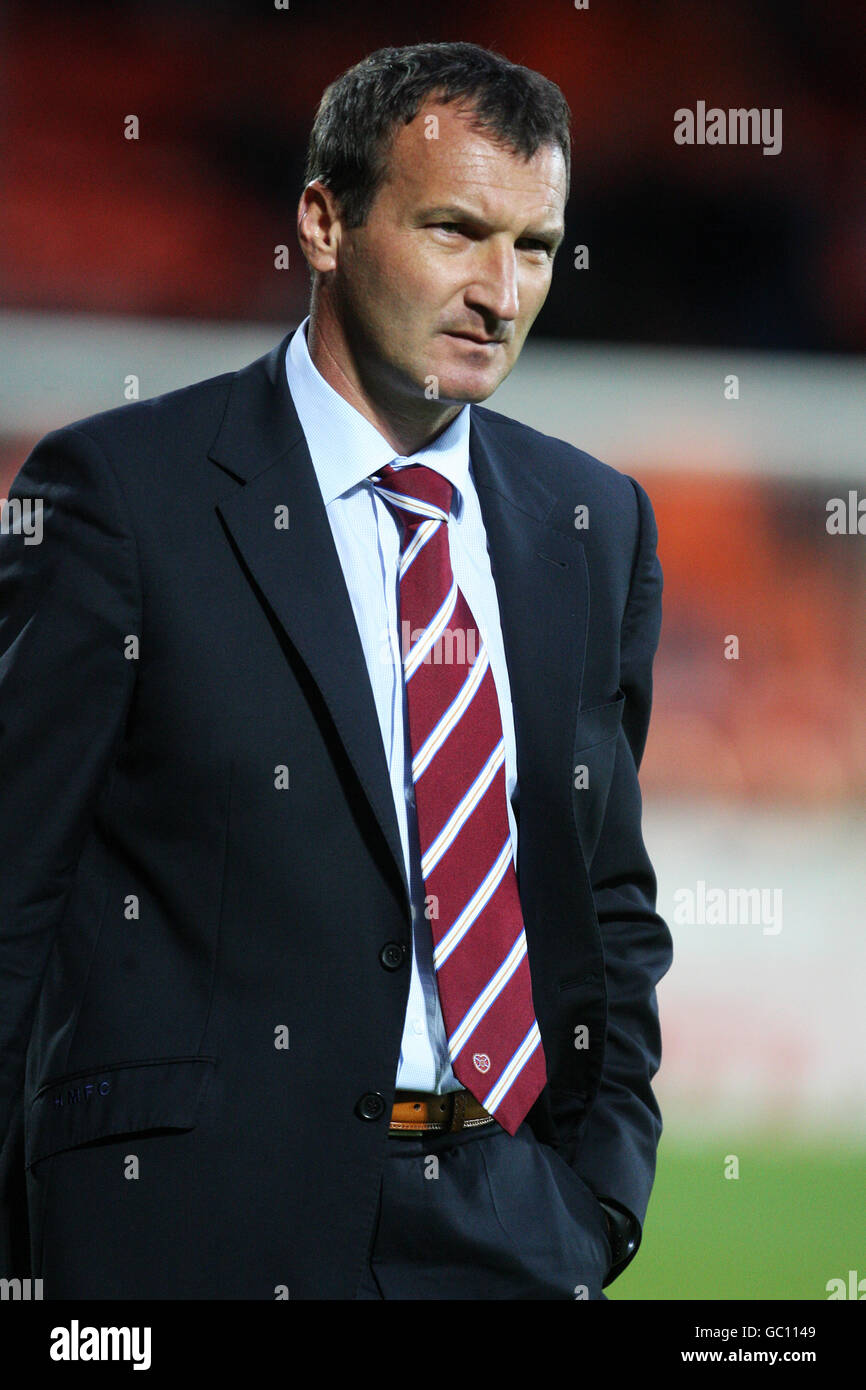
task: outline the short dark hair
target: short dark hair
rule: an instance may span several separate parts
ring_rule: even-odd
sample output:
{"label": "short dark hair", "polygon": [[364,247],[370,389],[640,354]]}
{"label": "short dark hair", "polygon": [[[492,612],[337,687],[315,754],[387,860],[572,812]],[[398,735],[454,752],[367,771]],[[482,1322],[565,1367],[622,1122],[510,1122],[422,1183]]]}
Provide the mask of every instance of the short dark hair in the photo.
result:
{"label": "short dark hair", "polygon": [[333,192],[348,227],[363,225],[386,173],[388,154],[399,124],[408,124],[417,114],[425,98],[434,93],[443,102],[463,99],[472,110],[475,127],[530,160],[542,145],[558,143],[565,158],[567,191],[570,181],[570,110],[559,86],[535,71],[512,62],[492,51],[469,42],[441,42],[382,48],[373,52],[330,84],[322,96],[309,140],[304,183],[319,180]]}

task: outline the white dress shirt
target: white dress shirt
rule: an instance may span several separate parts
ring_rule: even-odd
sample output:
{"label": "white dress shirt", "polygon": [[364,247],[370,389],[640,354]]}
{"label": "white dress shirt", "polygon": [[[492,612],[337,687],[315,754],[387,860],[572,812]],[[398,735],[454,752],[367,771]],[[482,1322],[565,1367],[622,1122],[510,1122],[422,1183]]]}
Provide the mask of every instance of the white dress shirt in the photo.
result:
{"label": "white dress shirt", "polygon": [[[461,1088],[451,1068],[432,957],[432,932],[424,913],[425,893],[421,870],[398,623],[400,528],[396,517],[373,487],[370,477],[389,463],[396,468],[418,461],[444,475],[454,486],[448,526],[452,571],[487,645],[499,702],[504,737],[507,808],[516,868],[517,830],[512,803],[517,787],[516,749],[510,693],[497,598],[490,567],[485,532],[469,459],[470,410],[467,404],[435,441],[408,457],[398,456],[379,430],[326,382],[311,361],[306,340],[308,316],[293,336],[286,355],[287,381],[307,442],[348,589],[368,670],[390,776],[410,892],[413,930],[411,980],[396,1083],[397,1089],[442,1092]],[[479,880],[489,866],[479,866]]]}

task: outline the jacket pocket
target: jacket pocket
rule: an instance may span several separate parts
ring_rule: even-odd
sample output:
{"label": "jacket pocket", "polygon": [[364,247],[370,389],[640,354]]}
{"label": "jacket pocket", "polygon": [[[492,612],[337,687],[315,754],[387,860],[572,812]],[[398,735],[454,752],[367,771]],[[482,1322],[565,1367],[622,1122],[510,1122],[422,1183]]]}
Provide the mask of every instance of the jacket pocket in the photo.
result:
{"label": "jacket pocket", "polygon": [[613,700],[602,705],[579,710],[577,716],[574,747],[578,751],[589,749],[603,743],[617,734],[621,723],[625,700],[624,692],[620,690]]}
{"label": "jacket pocket", "polygon": [[576,825],[586,865],[590,867],[597,844],[607,804],[617,751],[617,736],[620,730],[625,702],[624,693],[620,691],[616,700],[578,712],[573,755],[574,783],[572,802]]}
{"label": "jacket pocket", "polygon": [[100,1139],[148,1130],[188,1130],[195,1127],[217,1058],[210,1057],[185,1057],[114,1063],[61,1076],[42,1085],[29,1103],[25,1120],[25,1163],[27,1168],[50,1155]]}

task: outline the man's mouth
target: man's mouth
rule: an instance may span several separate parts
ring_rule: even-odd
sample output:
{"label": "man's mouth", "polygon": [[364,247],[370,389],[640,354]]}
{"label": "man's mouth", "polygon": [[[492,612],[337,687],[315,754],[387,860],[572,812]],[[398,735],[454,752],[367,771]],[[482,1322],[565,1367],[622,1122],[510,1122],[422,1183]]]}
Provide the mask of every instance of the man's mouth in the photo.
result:
{"label": "man's mouth", "polygon": [[447,336],[470,342],[480,346],[487,346],[502,345],[503,340],[495,338],[485,338],[480,336],[467,333],[453,332],[449,332]]}

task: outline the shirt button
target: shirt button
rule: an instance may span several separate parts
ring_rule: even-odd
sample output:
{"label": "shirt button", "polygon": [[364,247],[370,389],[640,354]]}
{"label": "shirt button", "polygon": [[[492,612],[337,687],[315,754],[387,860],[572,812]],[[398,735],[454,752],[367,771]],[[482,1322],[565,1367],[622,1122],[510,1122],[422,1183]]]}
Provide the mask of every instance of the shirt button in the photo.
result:
{"label": "shirt button", "polygon": [[412,1029],[415,1034],[418,1035],[422,1034],[423,1030],[423,1025],[420,1019],[416,1018],[412,1020]]}

